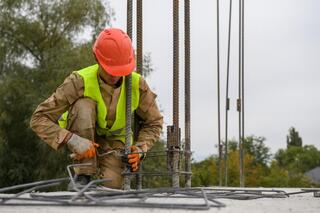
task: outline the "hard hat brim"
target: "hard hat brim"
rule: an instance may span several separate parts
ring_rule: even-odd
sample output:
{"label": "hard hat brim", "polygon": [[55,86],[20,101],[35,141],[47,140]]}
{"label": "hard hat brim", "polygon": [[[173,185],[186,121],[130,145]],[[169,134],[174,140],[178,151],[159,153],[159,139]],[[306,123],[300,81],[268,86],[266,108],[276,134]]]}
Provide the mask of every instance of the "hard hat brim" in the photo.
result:
{"label": "hard hat brim", "polygon": [[113,76],[126,76],[132,73],[135,68],[136,64],[134,59],[129,63],[127,64],[115,66],[111,66],[106,63],[103,56],[102,55],[101,56],[99,51],[96,51],[95,54],[99,64],[102,66],[103,70],[109,74]]}

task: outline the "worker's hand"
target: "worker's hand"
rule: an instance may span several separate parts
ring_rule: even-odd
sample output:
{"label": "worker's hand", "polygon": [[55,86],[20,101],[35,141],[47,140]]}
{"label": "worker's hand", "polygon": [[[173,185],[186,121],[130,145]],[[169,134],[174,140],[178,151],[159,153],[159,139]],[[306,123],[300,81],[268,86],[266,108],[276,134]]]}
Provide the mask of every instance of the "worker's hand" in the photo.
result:
{"label": "worker's hand", "polygon": [[131,169],[133,172],[138,171],[141,157],[142,155],[142,151],[139,147],[132,145],[134,146],[130,146],[131,152],[128,156],[128,162],[131,166]]}
{"label": "worker's hand", "polygon": [[67,145],[70,150],[71,151],[75,154],[73,158],[80,160],[86,158],[91,158],[95,156],[96,154],[96,149],[99,145],[87,139],[81,137],[75,134],[72,134],[71,138],[67,141]]}

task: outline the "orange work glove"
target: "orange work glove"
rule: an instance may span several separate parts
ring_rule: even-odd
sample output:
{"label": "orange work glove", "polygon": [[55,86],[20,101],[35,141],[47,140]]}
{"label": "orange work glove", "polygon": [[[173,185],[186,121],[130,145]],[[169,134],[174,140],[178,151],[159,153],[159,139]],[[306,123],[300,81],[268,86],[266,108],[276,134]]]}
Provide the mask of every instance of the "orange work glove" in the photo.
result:
{"label": "orange work glove", "polygon": [[71,151],[75,154],[73,158],[80,160],[86,158],[91,158],[95,156],[96,154],[96,148],[100,146],[99,145],[87,139],[81,137],[75,134],[72,134],[71,138],[67,141],[67,145],[70,150]]}
{"label": "orange work glove", "polygon": [[134,146],[130,146],[131,152],[128,156],[128,163],[131,164],[131,168],[133,172],[138,171],[140,162],[140,159],[142,155],[142,150],[136,146],[132,145]]}

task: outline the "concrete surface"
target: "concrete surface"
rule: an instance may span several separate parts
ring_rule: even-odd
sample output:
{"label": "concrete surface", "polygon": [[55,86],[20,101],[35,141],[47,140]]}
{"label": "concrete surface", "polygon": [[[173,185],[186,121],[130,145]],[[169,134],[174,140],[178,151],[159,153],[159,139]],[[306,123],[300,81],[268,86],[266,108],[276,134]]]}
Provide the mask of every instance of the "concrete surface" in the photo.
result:
{"label": "concrete surface", "polygon": [[[86,213],[84,212],[97,213],[115,212],[118,213],[139,213],[150,212],[154,213],[161,212],[173,212],[177,213],[182,212],[208,212],[231,213],[239,213],[243,212],[248,213],[260,213],[270,212],[275,213],[279,212],[284,213],[320,213],[320,197],[314,197],[313,193],[308,193],[306,194],[302,194],[292,195],[287,198],[264,198],[252,200],[241,200],[221,199],[217,199],[226,205],[226,207],[220,208],[215,208],[213,207],[208,210],[185,210],[163,209],[140,208],[114,207],[85,207],[63,206],[0,206],[0,213],[29,213],[34,212],[57,213]],[[301,190],[299,189],[295,189],[279,189],[288,192],[296,192]],[[184,202],[190,203],[193,201],[187,198]],[[164,198],[170,203],[168,198]],[[165,199],[163,202],[167,202]]]}

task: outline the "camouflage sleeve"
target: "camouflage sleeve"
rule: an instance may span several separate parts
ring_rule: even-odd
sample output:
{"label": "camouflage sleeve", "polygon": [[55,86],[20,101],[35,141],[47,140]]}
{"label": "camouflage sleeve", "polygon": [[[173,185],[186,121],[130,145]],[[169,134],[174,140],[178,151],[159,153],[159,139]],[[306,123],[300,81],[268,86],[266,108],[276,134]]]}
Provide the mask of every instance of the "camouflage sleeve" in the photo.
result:
{"label": "camouflage sleeve", "polygon": [[156,102],[156,94],[152,92],[145,80],[141,76],[140,83],[140,97],[139,106],[136,112],[138,116],[142,119],[142,125],[139,131],[136,145],[140,147],[144,152],[147,152],[159,138],[162,130],[163,121],[163,117],[160,112],[160,111]]}
{"label": "camouflage sleeve", "polygon": [[58,121],[60,117],[64,112],[68,110],[70,106],[79,98],[83,96],[84,87],[83,83],[83,79],[77,73],[72,73],[72,74],[65,79],[65,80],[56,90],[50,97],[43,102],[39,104],[32,116],[30,122],[30,126],[35,133],[44,141],[50,145],[53,148],[57,150],[63,143],[66,137],[66,136],[71,133],[67,130],[62,128],[58,125]]}

